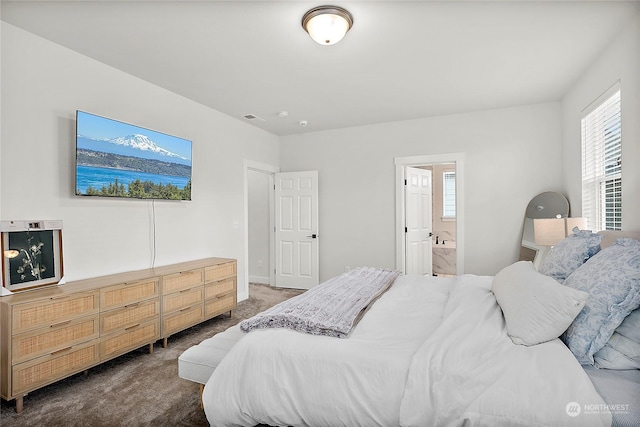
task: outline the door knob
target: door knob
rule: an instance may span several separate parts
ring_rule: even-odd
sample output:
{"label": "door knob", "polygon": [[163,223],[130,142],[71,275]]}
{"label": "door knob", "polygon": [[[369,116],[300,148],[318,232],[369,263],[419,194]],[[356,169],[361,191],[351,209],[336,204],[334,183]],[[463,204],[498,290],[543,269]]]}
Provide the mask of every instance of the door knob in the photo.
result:
{"label": "door knob", "polygon": [[305,237],[310,237],[315,239],[316,237],[317,239],[317,234],[311,234],[313,235],[309,235]]}

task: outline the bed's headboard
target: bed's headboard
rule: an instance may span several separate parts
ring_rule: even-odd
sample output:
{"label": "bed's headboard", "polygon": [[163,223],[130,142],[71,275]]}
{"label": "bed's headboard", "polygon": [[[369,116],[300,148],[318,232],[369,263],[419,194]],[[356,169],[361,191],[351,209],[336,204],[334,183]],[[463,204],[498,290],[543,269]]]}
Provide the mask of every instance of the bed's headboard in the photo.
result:
{"label": "bed's headboard", "polygon": [[604,237],[601,242],[601,248],[606,248],[614,243],[616,239],[626,237],[632,238],[640,241],[640,232],[634,231],[622,231],[604,230],[597,232]]}

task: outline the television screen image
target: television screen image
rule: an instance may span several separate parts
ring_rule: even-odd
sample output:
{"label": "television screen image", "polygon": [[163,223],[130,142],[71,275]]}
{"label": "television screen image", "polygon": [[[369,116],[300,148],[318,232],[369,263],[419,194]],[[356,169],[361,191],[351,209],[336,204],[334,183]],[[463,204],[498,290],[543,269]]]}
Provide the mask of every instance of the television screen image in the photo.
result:
{"label": "television screen image", "polygon": [[83,196],[95,196],[149,199],[191,200],[192,141],[77,110],[76,121],[76,171],[75,194]]}

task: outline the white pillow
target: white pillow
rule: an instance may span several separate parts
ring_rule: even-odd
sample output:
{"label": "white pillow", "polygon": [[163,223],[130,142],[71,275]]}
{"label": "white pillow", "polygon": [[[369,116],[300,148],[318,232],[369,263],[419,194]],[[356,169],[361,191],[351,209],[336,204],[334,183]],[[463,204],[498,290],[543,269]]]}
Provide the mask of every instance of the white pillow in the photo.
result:
{"label": "white pillow", "polygon": [[538,272],[530,261],[519,261],[501,270],[494,278],[492,284],[492,290],[504,315],[509,336],[514,343],[529,346],[539,344],[559,337],[568,327],[583,307],[589,295],[588,293],[564,286],[552,278]]}

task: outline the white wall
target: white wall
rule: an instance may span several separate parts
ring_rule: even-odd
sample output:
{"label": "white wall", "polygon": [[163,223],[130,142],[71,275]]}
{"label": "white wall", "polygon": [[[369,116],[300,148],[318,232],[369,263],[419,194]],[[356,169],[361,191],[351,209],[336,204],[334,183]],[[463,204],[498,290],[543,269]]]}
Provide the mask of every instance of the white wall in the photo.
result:
{"label": "white wall", "polygon": [[551,103],[469,113],[290,136],[281,138],[280,165],[282,171],[319,170],[319,212],[320,275],[322,281],[345,270],[344,266],[368,265],[395,268],[395,157],[429,155],[465,152],[465,203],[466,209],[465,272],[479,274],[494,274],[505,266],[517,260],[525,209],[530,199],[544,191],[560,191],[562,179],[560,103]]}
{"label": "white wall", "polygon": [[640,13],[630,26],[622,30],[621,34],[613,41],[596,61],[573,86],[562,101],[563,130],[563,148],[564,182],[574,217],[582,214],[581,203],[581,134],[580,125],[582,116],[581,111],[589,105],[617,81],[620,80],[622,117],[622,175],[623,195],[622,206],[623,212],[622,225],[624,230],[640,230],[640,45]]}
{"label": "white wall", "polygon": [[[2,146],[1,141],[3,140],[2,113],[2,97],[3,99],[2,92],[3,94],[2,87],[2,64],[3,62],[1,53],[2,51],[0,50],[0,167],[2,164]],[[2,211],[2,173],[0,173],[0,214]],[[3,21],[0,20],[0,37],[2,37],[2,29],[4,25]],[[0,15],[1,17],[2,2],[0,2]],[[0,286],[2,281],[0,274]],[[1,41],[3,40],[0,39],[0,49],[1,49]]]}
{"label": "white wall", "polygon": [[[278,138],[254,127],[67,49],[3,22],[2,27],[2,73],[1,208],[1,219],[62,219],[64,223],[64,245],[65,277],[70,280],[150,267],[154,261],[159,265],[212,256],[231,257],[239,260],[239,285],[244,284],[243,190],[244,184],[243,160],[248,159],[269,164],[278,163]],[[74,197],[75,117],[76,108],[193,140],[193,185],[191,202],[152,201]],[[240,298],[246,297],[246,290],[240,289]],[[152,236],[155,223],[155,242]]]}

